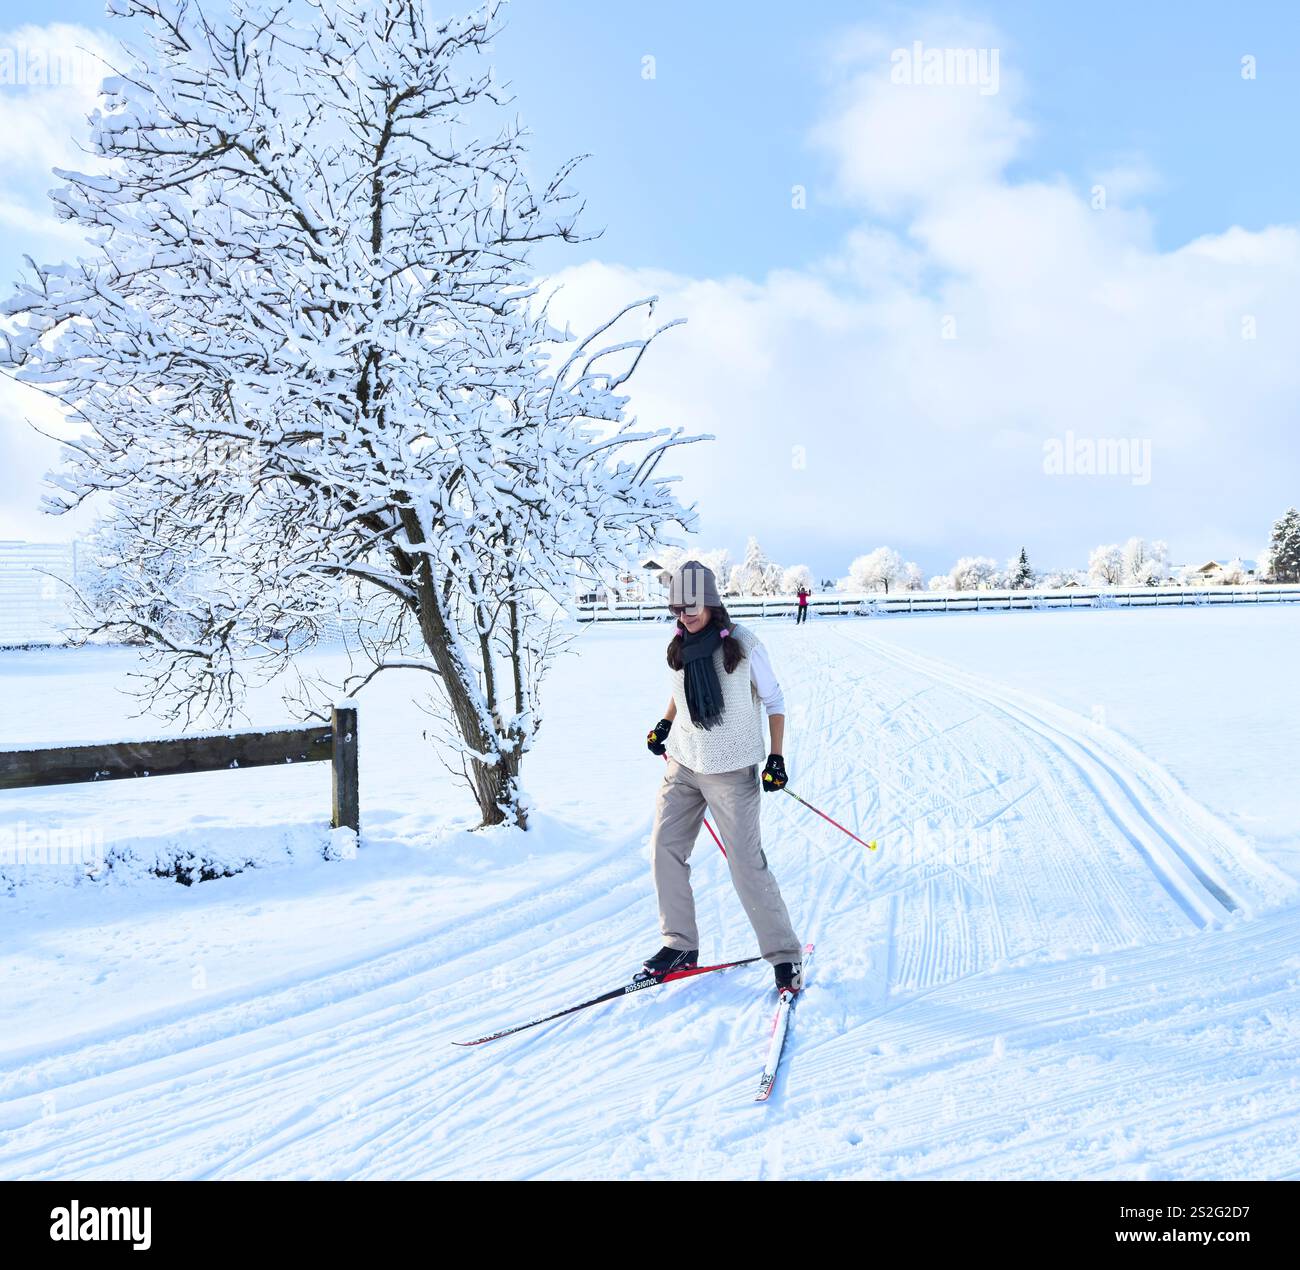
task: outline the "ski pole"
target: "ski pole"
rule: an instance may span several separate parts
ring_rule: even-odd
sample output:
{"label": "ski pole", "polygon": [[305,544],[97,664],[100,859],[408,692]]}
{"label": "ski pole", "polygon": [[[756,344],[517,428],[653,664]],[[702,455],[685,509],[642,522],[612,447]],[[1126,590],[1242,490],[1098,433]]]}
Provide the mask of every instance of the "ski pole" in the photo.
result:
{"label": "ski pole", "polygon": [[[703,821],[705,827],[713,838],[725,858],[728,858],[725,848],[717,833],[716,833],[706,817]],[[668,757],[666,753],[662,756],[667,763]]]}
{"label": "ski pole", "polygon": [[786,785],[784,792],[788,793],[803,805],[870,850],[876,850],[878,843],[874,840],[866,842],[823,812],[806,801]]}

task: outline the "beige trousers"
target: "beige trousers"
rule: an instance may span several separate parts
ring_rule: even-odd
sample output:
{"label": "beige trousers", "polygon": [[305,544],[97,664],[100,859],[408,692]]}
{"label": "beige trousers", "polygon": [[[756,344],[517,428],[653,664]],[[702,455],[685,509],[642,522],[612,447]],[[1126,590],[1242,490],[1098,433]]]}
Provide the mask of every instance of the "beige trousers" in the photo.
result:
{"label": "beige trousers", "polygon": [[760,830],[760,789],[756,765],[720,774],[698,774],[670,758],[659,794],[651,843],[653,876],[658,898],[662,934],[665,946],[689,951],[700,947],[688,862],[707,809],[725,847],[733,884],[756,934],[761,955],[772,964],[802,961],[802,952],[779,889],[762,849]]}

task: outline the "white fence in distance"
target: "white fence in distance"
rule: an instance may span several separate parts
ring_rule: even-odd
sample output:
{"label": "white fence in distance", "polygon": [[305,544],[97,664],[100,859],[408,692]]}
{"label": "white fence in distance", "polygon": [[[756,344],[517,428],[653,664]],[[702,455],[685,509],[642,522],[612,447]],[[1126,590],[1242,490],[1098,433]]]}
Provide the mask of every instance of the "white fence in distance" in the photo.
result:
{"label": "white fence in distance", "polygon": [[[1300,584],[1257,584],[1249,586],[1164,587],[1123,589],[1078,587],[1049,590],[952,592],[905,592],[863,595],[814,595],[810,600],[811,617],[821,614],[867,616],[904,613],[940,613],[1090,607],[1097,608],[1292,602],[1300,601]],[[0,647],[63,644],[72,618],[69,589],[61,579],[76,583],[81,563],[77,542],[47,543],[0,541]],[[670,617],[662,600],[638,603],[576,604],[576,616],[580,622],[667,621]],[[736,618],[792,618],[798,602],[795,596],[728,597],[727,610]],[[342,638],[341,628],[327,632],[330,639]]]}
{"label": "white fence in distance", "polygon": [[69,589],[61,579],[75,581],[79,564],[77,543],[34,543],[8,540],[0,542],[0,646],[17,646],[33,644],[56,644],[65,642],[64,630],[72,619]]}
{"label": "white fence in distance", "polygon": [[[84,583],[93,557],[86,546],[75,541],[60,543],[40,543],[0,539],[0,649],[60,645],[69,643],[68,632],[77,620],[73,610],[73,593],[68,584],[75,586]],[[324,643],[333,644],[342,641],[344,630],[340,619],[326,624]]]}
{"label": "white fence in distance", "polygon": [[[1252,586],[1162,587],[1126,589],[1076,587],[1044,590],[933,592],[904,592],[889,594],[814,596],[809,600],[810,617],[818,614],[871,616],[889,614],[965,612],[1081,608],[1151,607],[1169,605],[1206,605],[1234,603],[1300,602],[1300,585],[1261,584]],[[577,604],[576,614],[579,622],[668,621],[671,616],[662,602],[604,604]],[[734,618],[790,618],[798,604],[794,596],[723,597],[728,613]]]}

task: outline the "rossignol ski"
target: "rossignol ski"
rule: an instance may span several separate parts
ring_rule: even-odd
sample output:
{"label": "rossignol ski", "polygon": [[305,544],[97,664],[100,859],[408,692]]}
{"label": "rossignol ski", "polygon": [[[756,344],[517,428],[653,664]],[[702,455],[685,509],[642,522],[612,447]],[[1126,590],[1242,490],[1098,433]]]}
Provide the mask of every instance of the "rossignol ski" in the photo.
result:
{"label": "rossignol ski", "polygon": [[[798,994],[788,989],[780,990],[766,1059],[754,1101],[759,1102],[767,1101],[772,1091],[778,1072],[790,1018]],[[810,943],[805,946],[803,953],[803,962],[806,967],[815,946]]]}
{"label": "rossignol ski", "polygon": [[739,960],[671,972],[659,978],[648,976],[639,976],[625,985],[583,1002],[542,1018],[508,1028],[471,1041],[452,1043],[464,1047],[475,1046],[529,1029],[605,1002],[669,982],[750,964],[763,958],[756,956]]}

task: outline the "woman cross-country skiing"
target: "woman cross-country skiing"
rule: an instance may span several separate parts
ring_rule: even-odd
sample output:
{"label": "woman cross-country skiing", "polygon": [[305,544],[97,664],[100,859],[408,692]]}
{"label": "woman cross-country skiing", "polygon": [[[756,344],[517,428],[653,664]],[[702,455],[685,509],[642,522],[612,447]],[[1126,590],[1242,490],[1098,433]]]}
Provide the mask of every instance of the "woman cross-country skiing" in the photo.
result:
{"label": "woman cross-country skiing", "polygon": [[[667,772],[658,796],[652,840],[653,876],[658,898],[663,948],[644,963],[645,972],[655,977],[697,965],[700,944],[688,862],[707,807],[725,845],[732,881],[758,938],[759,952],[774,968],[777,988],[802,988],[802,949],[760,843],[760,793],[783,789],[787,781],[782,755],[784,724],[784,698],[763,645],[749,630],[732,622],[722,604],[712,571],[693,559],[679,566],[669,577],[671,611],[679,621],[668,650],[672,687],[668,708],[646,740],[651,753],[668,756]],[[759,766],[765,761],[762,719],[765,708],[771,741],[760,783]]]}

